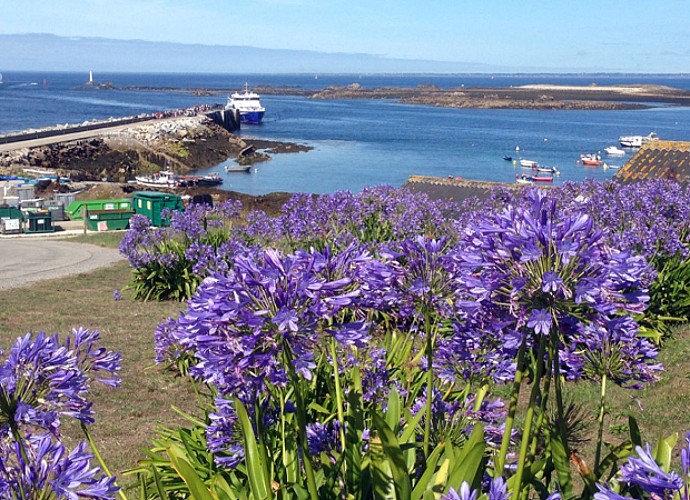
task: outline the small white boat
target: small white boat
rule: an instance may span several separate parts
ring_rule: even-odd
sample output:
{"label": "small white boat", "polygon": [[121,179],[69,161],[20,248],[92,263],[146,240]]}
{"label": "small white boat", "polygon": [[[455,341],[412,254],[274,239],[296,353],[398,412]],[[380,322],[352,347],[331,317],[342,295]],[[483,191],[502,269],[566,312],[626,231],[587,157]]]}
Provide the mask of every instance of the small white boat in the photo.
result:
{"label": "small white boat", "polygon": [[538,167],[538,163],[539,162],[531,160],[521,159],[520,160],[519,162],[521,167],[528,168],[536,169]]}
{"label": "small white boat", "polygon": [[524,174],[520,176],[521,175],[516,174],[516,183],[521,184],[533,184],[533,182],[532,178],[525,175]]}
{"label": "small white boat", "polygon": [[619,138],[619,142],[622,147],[636,148],[640,148],[644,144],[654,141],[659,140],[657,133],[652,132],[646,136],[622,136]]}
{"label": "small white boat", "polygon": [[560,175],[560,171],[554,166],[549,167],[543,166],[539,166],[535,168],[537,172],[546,173],[550,173],[553,175]]}
{"label": "small white boat", "polygon": [[139,176],[135,176],[136,183],[144,186],[151,187],[178,188],[180,184],[179,177],[173,172],[168,170],[164,170],[150,175]]}
{"label": "small white boat", "polygon": [[601,167],[605,170],[612,169],[618,169],[621,167],[618,165],[616,165],[604,163]]}
{"label": "small white boat", "polygon": [[227,165],[224,167],[226,172],[248,172],[252,167],[252,165],[243,165],[236,164],[232,165]]}
{"label": "small white boat", "polygon": [[615,146],[610,146],[604,149],[607,155],[614,156],[621,156],[626,155],[625,150],[619,148]]}

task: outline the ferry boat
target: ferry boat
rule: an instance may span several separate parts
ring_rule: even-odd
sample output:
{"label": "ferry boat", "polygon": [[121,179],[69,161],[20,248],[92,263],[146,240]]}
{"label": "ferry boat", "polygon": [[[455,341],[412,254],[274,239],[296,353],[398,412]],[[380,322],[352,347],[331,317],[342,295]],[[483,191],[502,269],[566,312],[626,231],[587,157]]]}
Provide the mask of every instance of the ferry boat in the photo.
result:
{"label": "ferry boat", "polygon": [[260,124],[263,118],[266,109],[261,104],[259,95],[253,92],[249,92],[247,83],[245,89],[244,93],[235,92],[229,97],[226,105],[226,109],[231,110],[238,110],[241,123],[252,124]]}

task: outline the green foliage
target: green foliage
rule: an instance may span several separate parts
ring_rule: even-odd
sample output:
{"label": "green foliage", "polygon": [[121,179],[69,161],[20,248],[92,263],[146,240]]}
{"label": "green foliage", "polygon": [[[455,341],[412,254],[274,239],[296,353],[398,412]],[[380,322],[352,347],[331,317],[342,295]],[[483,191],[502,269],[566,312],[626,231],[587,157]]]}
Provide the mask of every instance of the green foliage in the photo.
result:
{"label": "green foliage", "polygon": [[192,271],[193,263],[185,257],[186,245],[175,240],[166,240],[158,244],[158,250],[161,254],[170,256],[165,261],[155,260],[142,267],[133,268],[131,281],[129,287],[133,292],[133,298],[137,300],[150,301],[174,300],[181,301],[188,299],[193,293],[203,278]]}
{"label": "green foliage", "polygon": [[669,324],[690,321],[690,259],[678,256],[667,258],[659,258],[654,264],[658,272],[656,278],[649,287],[650,300],[646,316],[642,323],[646,328],[646,332],[657,330],[661,332],[661,340],[668,338],[670,334]]}

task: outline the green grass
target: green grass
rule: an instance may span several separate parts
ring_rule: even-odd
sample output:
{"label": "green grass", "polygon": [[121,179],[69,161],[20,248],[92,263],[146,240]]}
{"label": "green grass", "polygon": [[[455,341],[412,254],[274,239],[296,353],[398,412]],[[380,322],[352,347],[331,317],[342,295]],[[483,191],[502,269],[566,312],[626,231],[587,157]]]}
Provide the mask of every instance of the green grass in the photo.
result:
{"label": "green grass", "polygon": [[88,233],[90,234],[72,236],[65,238],[72,242],[81,243],[86,243],[108,248],[119,248],[120,243],[126,232],[124,231],[113,231],[111,232]]}
{"label": "green grass", "polygon": [[[138,459],[143,458],[143,450],[147,449],[157,423],[170,424],[183,421],[172,409],[172,404],[192,412],[195,408],[195,397],[188,383],[154,363],[154,348],[153,333],[157,325],[166,318],[177,314],[184,306],[179,303],[143,303],[130,300],[127,291],[122,293],[123,299],[115,302],[113,295],[114,289],[121,289],[128,283],[130,270],[125,261],[108,268],[71,277],[40,282],[24,288],[0,291],[0,348],[7,349],[16,338],[28,332],[58,332],[62,337],[74,328],[80,326],[101,331],[103,345],[112,350],[121,352],[123,357],[121,376],[124,382],[118,390],[94,383],[92,392],[96,421],[91,430],[100,450],[113,473],[120,475],[124,470],[136,466]],[[120,483],[126,485],[135,478],[131,478]]]}

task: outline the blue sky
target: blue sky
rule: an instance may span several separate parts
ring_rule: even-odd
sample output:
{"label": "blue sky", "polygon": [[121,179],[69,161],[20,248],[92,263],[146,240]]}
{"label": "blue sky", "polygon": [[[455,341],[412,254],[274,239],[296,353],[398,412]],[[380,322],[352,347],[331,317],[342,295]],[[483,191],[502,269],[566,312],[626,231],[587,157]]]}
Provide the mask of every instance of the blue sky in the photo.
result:
{"label": "blue sky", "polygon": [[488,0],[479,1],[445,0],[408,1],[404,0],[233,0],[4,0],[0,9],[0,34],[49,33],[63,36],[108,38],[323,51],[330,52],[371,54],[394,58],[480,63],[516,71],[581,71],[690,72],[690,0],[603,0],[550,1]]}

